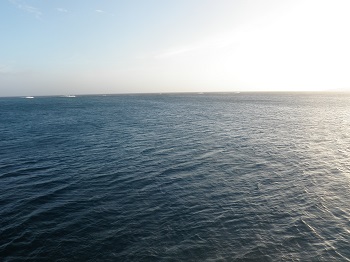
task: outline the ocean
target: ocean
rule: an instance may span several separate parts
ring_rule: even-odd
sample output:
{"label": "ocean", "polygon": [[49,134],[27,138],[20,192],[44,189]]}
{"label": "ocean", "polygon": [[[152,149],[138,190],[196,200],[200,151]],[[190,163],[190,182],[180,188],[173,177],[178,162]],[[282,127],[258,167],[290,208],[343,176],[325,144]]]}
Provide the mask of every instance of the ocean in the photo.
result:
{"label": "ocean", "polygon": [[0,261],[7,261],[350,261],[350,95],[330,93],[205,93],[201,94],[158,94],[62,97],[0,98]]}

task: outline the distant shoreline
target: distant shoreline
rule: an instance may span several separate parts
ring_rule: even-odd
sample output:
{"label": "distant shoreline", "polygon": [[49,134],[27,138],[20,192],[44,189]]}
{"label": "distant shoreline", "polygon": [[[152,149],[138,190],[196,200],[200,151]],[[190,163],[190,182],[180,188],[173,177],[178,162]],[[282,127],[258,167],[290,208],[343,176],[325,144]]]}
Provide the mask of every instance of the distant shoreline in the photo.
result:
{"label": "distant shoreline", "polygon": [[200,91],[196,92],[150,92],[144,93],[140,92],[130,93],[121,93],[99,94],[100,93],[92,94],[84,94],[64,95],[60,94],[46,95],[39,95],[31,94],[33,95],[0,96],[0,98],[33,98],[54,97],[69,98],[73,97],[96,96],[123,96],[128,95],[126,96],[133,95],[207,95],[224,95],[231,94],[229,95],[250,94],[333,94],[331,93],[338,94],[350,94],[350,90],[325,90],[323,91],[232,91],[204,92]]}

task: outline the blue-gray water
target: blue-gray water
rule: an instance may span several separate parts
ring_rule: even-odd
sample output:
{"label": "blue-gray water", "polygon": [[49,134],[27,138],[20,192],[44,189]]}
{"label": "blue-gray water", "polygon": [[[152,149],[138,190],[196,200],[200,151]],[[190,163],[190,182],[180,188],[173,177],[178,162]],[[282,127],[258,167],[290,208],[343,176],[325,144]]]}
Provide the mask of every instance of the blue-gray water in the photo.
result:
{"label": "blue-gray water", "polygon": [[325,261],[350,261],[350,96],[342,94],[287,94],[241,93],[237,94],[137,95],[64,97],[12,98],[0,98],[0,260],[5,261]]}

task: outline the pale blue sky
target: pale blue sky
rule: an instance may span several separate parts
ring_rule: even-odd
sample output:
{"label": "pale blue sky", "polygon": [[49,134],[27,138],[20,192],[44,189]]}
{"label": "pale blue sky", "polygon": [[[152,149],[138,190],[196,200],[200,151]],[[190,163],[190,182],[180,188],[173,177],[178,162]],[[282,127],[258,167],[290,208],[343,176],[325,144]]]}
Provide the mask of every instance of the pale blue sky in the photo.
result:
{"label": "pale blue sky", "polygon": [[92,0],[1,0],[0,5],[0,96],[50,95],[108,93],[151,92],[259,91],[267,90],[280,91],[293,90],[297,91],[341,89],[350,87],[350,35],[350,3],[346,0],[263,0],[126,0],[122,1]]}

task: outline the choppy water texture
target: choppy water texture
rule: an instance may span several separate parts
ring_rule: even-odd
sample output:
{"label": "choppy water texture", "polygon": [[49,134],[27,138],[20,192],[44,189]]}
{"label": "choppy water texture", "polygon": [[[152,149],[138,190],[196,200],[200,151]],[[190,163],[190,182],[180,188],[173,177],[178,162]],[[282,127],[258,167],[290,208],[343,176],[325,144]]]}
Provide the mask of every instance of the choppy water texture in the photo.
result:
{"label": "choppy water texture", "polygon": [[139,95],[68,97],[46,97],[30,99],[16,98],[1,98],[0,103],[0,256],[3,261],[275,261],[350,261],[350,96],[335,94],[240,94]]}

